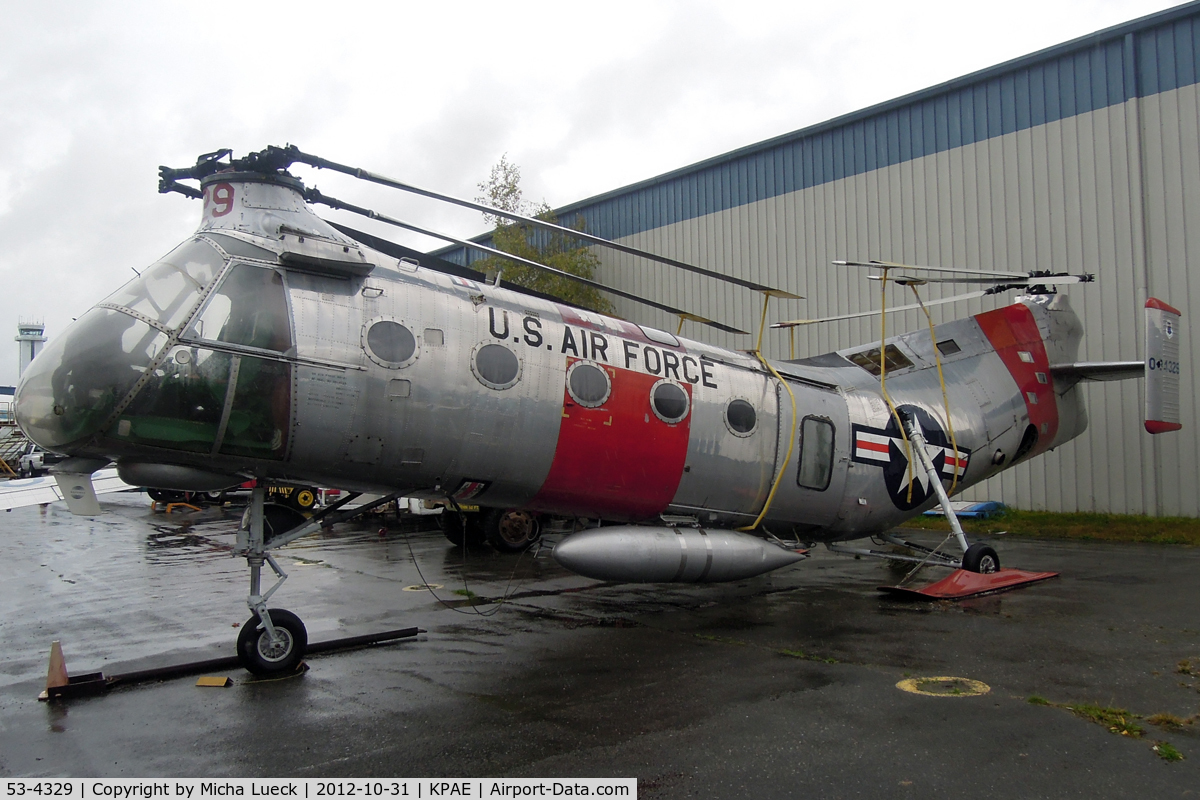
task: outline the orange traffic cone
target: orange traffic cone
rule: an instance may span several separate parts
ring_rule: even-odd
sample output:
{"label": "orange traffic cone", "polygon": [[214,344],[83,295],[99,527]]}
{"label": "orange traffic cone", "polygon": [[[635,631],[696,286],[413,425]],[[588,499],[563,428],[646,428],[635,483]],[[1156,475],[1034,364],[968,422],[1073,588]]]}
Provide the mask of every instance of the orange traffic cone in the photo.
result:
{"label": "orange traffic cone", "polygon": [[48,699],[50,689],[69,685],[69,678],[60,642],[56,640],[52,642],[47,678],[46,690],[39,695],[39,699]]}

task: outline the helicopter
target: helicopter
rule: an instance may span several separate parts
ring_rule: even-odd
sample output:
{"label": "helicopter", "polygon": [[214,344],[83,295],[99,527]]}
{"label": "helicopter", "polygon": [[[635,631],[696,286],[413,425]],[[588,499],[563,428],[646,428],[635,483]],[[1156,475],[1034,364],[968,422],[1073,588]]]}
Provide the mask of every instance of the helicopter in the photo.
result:
{"label": "helicopter", "polygon": [[[1058,286],[1091,281],[1091,276],[917,267],[878,261],[835,263],[912,291],[918,302],[866,314],[889,312],[1017,289],[1022,294],[1010,305],[915,331],[809,358],[772,361],[760,352],[769,299],[796,295],[532,218],[427,190],[287,147],[271,147],[236,160],[228,150],[203,155],[192,168],[160,168],[160,189],[202,200],[201,224],[192,236],[75,321],[31,362],[16,390],[15,419],[33,443],[68,457],[54,469],[63,496],[75,513],[99,513],[91,475],[113,463],[126,484],[190,492],[220,491],[247,481],[337,487],[347,494],[310,517],[280,515],[255,488],[234,549],[250,565],[249,619],[238,636],[238,655],[246,669],[261,676],[294,670],[307,649],[307,630],[295,614],[267,604],[287,577],[271,552],[340,519],[401,496],[483,509],[512,546],[525,545],[539,514],[603,521],[558,542],[551,555],[566,568],[601,581],[712,582],[747,578],[801,561],[815,542],[841,553],[879,555],[845,543],[874,536],[910,548],[909,560],[992,574],[1001,568],[994,548],[969,542],[950,509],[949,496],[1077,437],[1087,426],[1081,382],[1146,377],[1147,432],[1179,430],[1179,311],[1154,297],[1147,300],[1147,358],[1120,362],[1080,362],[1081,323]],[[549,267],[425,229],[322,194],[287,172],[297,162],[572,235],[764,294],[763,321],[755,350],[735,351],[577,307],[466,272],[327,222],[313,210],[320,203],[553,272]],[[944,553],[897,539],[888,530],[939,503],[946,510],[960,553]],[[558,273],[707,326],[735,332],[729,325],[573,276]],[[939,281],[988,287],[926,304],[918,289]],[[861,315],[775,323],[784,328]],[[366,506],[344,507],[364,492],[376,495]],[[276,580],[264,591],[264,566]]]}

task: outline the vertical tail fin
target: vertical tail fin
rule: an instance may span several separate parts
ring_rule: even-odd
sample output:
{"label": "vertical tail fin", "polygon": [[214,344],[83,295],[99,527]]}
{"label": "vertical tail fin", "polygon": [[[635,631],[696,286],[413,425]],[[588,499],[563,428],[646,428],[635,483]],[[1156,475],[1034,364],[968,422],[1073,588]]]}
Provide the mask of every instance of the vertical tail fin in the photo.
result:
{"label": "vertical tail fin", "polygon": [[1151,296],[1145,303],[1146,325],[1146,391],[1145,428],[1152,435],[1181,429],[1179,398],[1181,363],[1179,355],[1181,334],[1179,323],[1181,314],[1179,310]]}

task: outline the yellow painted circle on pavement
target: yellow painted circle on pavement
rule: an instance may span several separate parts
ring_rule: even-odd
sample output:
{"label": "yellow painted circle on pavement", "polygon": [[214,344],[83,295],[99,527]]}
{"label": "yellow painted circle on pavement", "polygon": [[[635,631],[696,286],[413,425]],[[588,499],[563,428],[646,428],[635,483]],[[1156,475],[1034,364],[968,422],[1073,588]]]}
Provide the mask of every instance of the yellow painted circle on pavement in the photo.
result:
{"label": "yellow painted circle on pavement", "polygon": [[928,696],[947,697],[966,697],[983,695],[991,691],[987,684],[971,679],[949,676],[938,676],[936,677],[908,678],[896,683],[897,688],[907,692]]}

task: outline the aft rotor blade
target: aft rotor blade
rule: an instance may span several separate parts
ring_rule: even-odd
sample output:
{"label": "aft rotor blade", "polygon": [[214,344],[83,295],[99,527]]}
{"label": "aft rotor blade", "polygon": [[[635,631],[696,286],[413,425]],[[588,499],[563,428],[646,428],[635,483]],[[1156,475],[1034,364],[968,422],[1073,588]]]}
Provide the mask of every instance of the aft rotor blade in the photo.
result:
{"label": "aft rotor blade", "polygon": [[[319,168],[334,170],[360,179],[468,208],[499,217],[566,234],[591,243],[620,251],[632,255],[666,264],[687,271],[761,292],[770,292],[773,296],[791,299],[804,299],[797,295],[733,276],[727,275],[611,241],[598,236],[524,215],[422,188],[364,170],[330,161],[321,157],[307,154],[292,147],[286,150],[294,160]],[[466,246],[478,248],[474,243]]]}
{"label": "aft rotor blade", "polygon": [[[988,284],[1009,287],[1030,286],[1052,284],[1070,284],[1092,282],[1092,276],[1086,275],[1062,275],[1030,277],[1026,275],[1016,278],[956,277],[938,278],[909,275],[887,276],[888,281],[905,285],[912,283],[917,285],[928,284]],[[869,275],[867,280],[881,281],[885,278],[881,275]]]}
{"label": "aft rotor blade", "polygon": [[[772,324],[770,328],[788,328],[820,323],[840,321],[880,315],[880,310],[867,311],[817,319],[799,320],[786,321]],[[927,307],[986,296],[991,292],[984,290],[979,290],[942,299],[926,301],[922,304]],[[917,309],[921,307],[921,302],[907,305],[886,308],[886,313]]]}
{"label": "aft rotor blade", "polygon": [[899,269],[907,271],[922,271],[959,274],[991,277],[998,280],[1017,279],[1024,279],[1029,277],[1029,273],[991,270],[976,270],[960,268],[921,266],[874,260],[866,262],[847,260],[835,260],[831,264],[840,266],[881,269]]}
{"label": "aft rotor blade", "polygon": [[336,209],[352,212],[381,222],[509,260],[627,299],[730,333],[743,334],[747,332],[682,310],[606,286],[598,282],[521,257],[479,244],[434,231],[382,215],[375,211],[338,200],[324,195],[315,189],[308,189],[305,193],[305,199],[310,202],[320,203]]}

